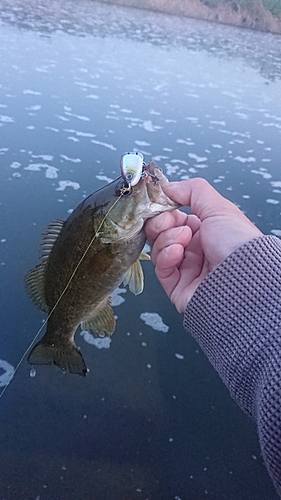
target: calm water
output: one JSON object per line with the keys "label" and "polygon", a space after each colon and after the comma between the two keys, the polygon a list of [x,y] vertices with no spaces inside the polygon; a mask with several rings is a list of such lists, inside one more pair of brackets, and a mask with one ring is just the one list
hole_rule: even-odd
{"label": "calm water", "polygon": [[[170,179],[178,180],[199,175],[208,179],[221,193],[237,203],[264,232],[281,235],[280,210],[281,178],[280,161],[281,103],[281,38],[157,14],[108,6],[82,0],[77,4],[68,0],[48,2],[49,8],[9,0],[0,2],[0,138],[0,274],[1,305],[0,324],[0,383],[3,388],[45,317],[29,301],[23,285],[23,275],[37,263],[40,234],[50,219],[66,217],[82,198],[119,175],[119,158],[125,151],[137,149],[143,152],[147,161],[154,157]],[[1,442],[0,500],[7,500],[176,500],[227,499],[276,500],[276,495],[261,459],[254,423],[234,404],[217,375],[195,343],[183,329],[182,320],[166,297],[155,277],[152,263],[144,262],[146,290],[137,298],[121,287],[114,297],[117,328],[110,345],[96,346],[91,336],[77,334],[76,339],[91,370],[86,379],[64,374],[54,367],[37,367],[36,371],[24,360],[0,402]]]}

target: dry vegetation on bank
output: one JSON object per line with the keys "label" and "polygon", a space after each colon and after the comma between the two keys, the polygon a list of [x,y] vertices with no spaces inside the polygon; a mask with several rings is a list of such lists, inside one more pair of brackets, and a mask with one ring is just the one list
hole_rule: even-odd
{"label": "dry vegetation on bank", "polygon": [[168,13],[215,22],[268,32],[281,34],[281,0],[171,0],[97,0],[103,3],[111,3],[131,7],[146,9]]}

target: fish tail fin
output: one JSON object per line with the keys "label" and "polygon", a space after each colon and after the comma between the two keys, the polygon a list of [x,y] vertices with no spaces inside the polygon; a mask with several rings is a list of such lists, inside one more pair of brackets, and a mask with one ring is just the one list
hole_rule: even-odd
{"label": "fish tail fin", "polygon": [[49,365],[54,364],[59,367],[63,371],[68,371],[73,374],[77,374],[81,376],[86,376],[87,372],[87,368],[82,355],[73,342],[69,342],[61,345],[59,342],[53,342],[47,341],[43,338],[34,347],[28,357],[28,362],[33,365]]}

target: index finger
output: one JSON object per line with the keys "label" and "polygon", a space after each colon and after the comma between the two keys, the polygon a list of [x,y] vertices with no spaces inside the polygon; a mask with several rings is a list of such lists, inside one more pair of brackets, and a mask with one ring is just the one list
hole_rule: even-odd
{"label": "index finger", "polygon": [[174,227],[180,226],[184,226],[189,216],[183,212],[179,210],[175,210],[171,212],[166,212],[158,215],[150,219],[148,219],[145,225],[145,231],[150,245],[152,245],[160,233]]}
{"label": "index finger", "polygon": [[209,217],[219,216],[233,213],[237,214],[239,211],[238,207],[218,193],[204,178],[194,178],[193,179],[185,180],[178,182],[170,182],[164,185],[163,189],[170,198],[184,206],[189,206],[193,214],[194,214],[202,221]]}

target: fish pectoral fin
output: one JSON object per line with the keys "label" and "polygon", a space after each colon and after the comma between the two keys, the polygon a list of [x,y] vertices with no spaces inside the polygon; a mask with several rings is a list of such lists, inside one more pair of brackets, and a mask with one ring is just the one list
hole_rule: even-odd
{"label": "fish pectoral fin", "polygon": [[107,300],[105,305],[98,310],[94,316],[86,321],[81,323],[81,328],[89,332],[92,331],[95,337],[100,337],[111,336],[115,329],[116,322],[114,317],[114,313],[110,305],[110,296]]}
{"label": "fish pectoral fin", "polygon": [[129,285],[129,290],[136,295],[140,294],[143,290],[144,286],[144,280],[143,271],[139,260],[138,258],[131,266],[128,270],[123,280],[123,282],[124,286]]}
{"label": "fish pectoral fin", "polygon": [[66,344],[61,344],[58,342],[52,342],[46,341],[44,338],[35,345],[28,357],[28,362],[33,365],[49,365],[54,364],[59,367],[63,372],[68,371],[73,374],[77,374],[81,376],[86,376],[87,372],[87,368],[82,355],[73,342],[69,342]]}
{"label": "fish pectoral fin", "polygon": [[140,260],[151,260],[151,259],[150,255],[145,252],[141,252],[140,256],[139,257]]}
{"label": "fish pectoral fin", "polygon": [[32,302],[41,310],[48,313],[48,308],[45,297],[44,292],[44,284],[45,266],[46,262],[42,262],[29,271],[25,276],[24,281],[28,294]]}

